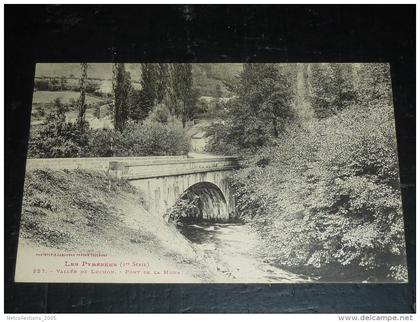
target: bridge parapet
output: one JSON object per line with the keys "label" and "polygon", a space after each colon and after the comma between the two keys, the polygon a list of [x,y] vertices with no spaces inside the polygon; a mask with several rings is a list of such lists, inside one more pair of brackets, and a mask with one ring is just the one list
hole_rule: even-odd
{"label": "bridge parapet", "polygon": [[27,159],[26,164],[26,170],[37,169],[47,169],[60,170],[65,169],[69,170],[76,169],[81,169],[103,171],[108,171],[111,163],[120,162],[149,164],[153,164],[157,162],[167,162],[170,160],[185,160],[189,158],[183,154],[179,156],[158,156],[136,157],[102,157],[80,158],[47,158]]}
{"label": "bridge parapet", "polygon": [[208,172],[231,170],[238,168],[238,159],[235,157],[221,157],[213,158],[196,158],[174,159],[162,159],[151,162],[146,162],[142,160],[126,161],[121,162],[117,161],[110,162],[110,174],[116,177],[123,178],[129,180],[135,180],[160,177],[183,175]]}
{"label": "bridge parapet", "polygon": [[115,177],[131,180],[176,175],[227,170],[231,170],[238,167],[238,159],[235,157],[208,157],[193,158],[185,156],[152,156],[148,157],[109,157],[87,158],[59,158],[37,159],[27,159],[26,170],[37,169],[48,169],[59,170],[66,169],[70,170],[75,169],[83,169],[100,171],[104,171]]}

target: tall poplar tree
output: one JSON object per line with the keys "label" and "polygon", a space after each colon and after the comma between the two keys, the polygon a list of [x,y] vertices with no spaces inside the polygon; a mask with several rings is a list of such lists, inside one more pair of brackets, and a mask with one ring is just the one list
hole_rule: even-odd
{"label": "tall poplar tree", "polygon": [[129,97],[131,89],[131,84],[130,75],[125,69],[124,63],[115,63],[113,66],[113,82],[114,104],[114,128],[122,132],[124,128],[129,116]]}
{"label": "tall poplar tree", "polygon": [[86,101],[85,103],[86,97],[86,89],[88,64],[86,63],[81,63],[81,76],[79,82],[80,92],[80,96],[78,102],[78,123],[79,127],[83,130],[85,127],[85,123]]}
{"label": "tall poplar tree", "polygon": [[177,116],[180,117],[184,128],[188,119],[193,118],[195,110],[196,98],[196,94],[192,87],[193,83],[192,72],[192,64],[174,64],[174,92],[178,102],[176,112],[175,110]]}
{"label": "tall poplar tree", "polygon": [[[147,114],[152,110],[154,106],[163,102],[168,96],[171,90],[170,88],[172,85],[170,77],[170,64],[160,63],[142,63],[141,66],[141,81],[142,91],[141,89],[142,104],[141,109],[145,110],[146,114]],[[167,101],[164,103],[168,103]]]}

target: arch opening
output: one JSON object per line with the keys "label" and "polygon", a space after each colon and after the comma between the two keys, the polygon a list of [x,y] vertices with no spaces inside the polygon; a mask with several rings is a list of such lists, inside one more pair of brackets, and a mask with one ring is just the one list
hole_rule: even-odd
{"label": "arch opening", "polygon": [[184,191],[172,207],[168,209],[165,215],[168,221],[183,223],[206,222],[227,221],[229,218],[228,206],[225,198],[222,192],[218,186],[209,182],[201,182],[191,186]]}

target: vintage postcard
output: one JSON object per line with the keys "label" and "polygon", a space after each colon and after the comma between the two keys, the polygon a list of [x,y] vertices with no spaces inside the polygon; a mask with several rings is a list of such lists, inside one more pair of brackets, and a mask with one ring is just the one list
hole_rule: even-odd
{"label": "vintage postcard", "polygon": [[406,257],[390,68],[387,63],[183,63],[81,63],[44,63],[36,65],[30,129],[15,278],[16,282],[130,283],[308,283],[337,282],[366,283],[407,283]]}

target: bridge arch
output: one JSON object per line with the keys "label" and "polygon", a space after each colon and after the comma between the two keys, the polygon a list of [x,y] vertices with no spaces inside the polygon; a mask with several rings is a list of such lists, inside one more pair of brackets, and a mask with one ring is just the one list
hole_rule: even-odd
{"label": "bridge arch", "polygon": [[[184,157],[162,158],[154,160],[142,160],[138,158],[131,160],[110,162],[109,173],[112,176],[125,179],[141,191],[143,196],[143,205],[146,210],[155,215],[164,217],[170,208],[174,206],[184,192],[195,193],[202,199],[201,215],[205,218],[229,219],[235,217],[235,196],[229,182],[229,178],[233,170],[238,168],[238,160],[234,157],[213,157],[206,158]],[[211,206],[215,206],[213,212],[209,213]]]}
{"label": "bridge arch", "polygon": [[[237,157],[223,156],[218,157],[194,156],[154,156],[152,157],[115,157],[93,158],[31,159],[27,159],[27,169],[86,169],[103,171],[111,177],[127,180],[142,193],[142,206],[152,214],[158,216],[164,216],[168,209],[173,206],[185,191],[194,191],[202,196],[203,208],[203,217],[226,219],[235,218],[235,196],[228,179],[234,169],[239,167]],[[212,205],[217,206],[212,209],[213,213],[208,212]]]}
{"label": "bridge arch", "polygon": [[228,203],[221,189],[214,183],[207,181],[203,181],[191,185],[183,192],[175,202],[173,206],[169,208],[165,215],[166,220],[172,220],[176,219],[180,221],[188,222],[201,221],[224,221],[229,219]]}

